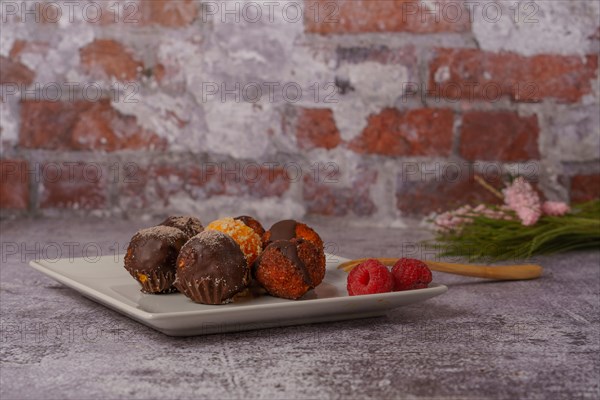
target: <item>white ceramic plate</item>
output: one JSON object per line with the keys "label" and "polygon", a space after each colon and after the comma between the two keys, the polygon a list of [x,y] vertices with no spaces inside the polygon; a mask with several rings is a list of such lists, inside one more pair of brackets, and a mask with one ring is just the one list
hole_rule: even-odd
{"label": "white ceramic plate", "polygon": [[422,301],[446,292],[447,286],[432,283],[429,288],[408,291],[349,297],[346,290],[346,273],[335,268],[346,259],[327,254],[327,271],[324,281],[314,290],[309,292],[300,300],[295,301],[266,296],[244,298],[234,303],[216,306],[196,304],[182,294],[152,295],[141,293],[139,285],[124,268],[122,256],[103,256],[96,262],[87,261],[83,258],[63,259],[56,261],[31,261],[32,267],[87,297],[168,335],[175,336],[187,336],[247,330],[290,325],[360,318],[383,315],[386,311],[401,306]]}

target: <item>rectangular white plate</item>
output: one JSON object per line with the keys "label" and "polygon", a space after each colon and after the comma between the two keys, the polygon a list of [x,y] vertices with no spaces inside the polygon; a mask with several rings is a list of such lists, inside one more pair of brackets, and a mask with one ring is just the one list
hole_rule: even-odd
{"label": "rectangular white plate", "polygon": [[447,286],[432,283],[429,288],[416,290],[360,296],[348,296],[346,288],[346,273],[335,268],[347,259],[327,254],[327,271],[324,281],[314,290],[309,292],[300,300],[295,301],[266,296],[242,298],[234,303],[216,306],[196,304],[182,294],[152,295],[141,293],[139,285],[124,268],[122,256],[107,256],[92,261],[81,258],[30,262],[32,267],[87,297],[170,336],[187,336],[257,329],[281,326],[369,317],[383,315],[386,311],[401,306],[422,301],[446,292]]}

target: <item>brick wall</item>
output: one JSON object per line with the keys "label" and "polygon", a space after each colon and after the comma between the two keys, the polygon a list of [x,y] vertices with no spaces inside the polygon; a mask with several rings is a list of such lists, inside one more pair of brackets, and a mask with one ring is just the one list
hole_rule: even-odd
{"label": "brick wall", "polygon": [[524,174],[550,199],[581,201],[600,195],[600,124],[598,109],[598,52],[600,48],[599,4],[591,1],[415,1],[399,0],[195,1],[191,0],[93,1],[2,1],[1,6],[0,63],[2,95],[0,114],[1,167],[0,200],[3,215],[153,215],[188,211],[211,218],[217,215],[251,213],[263,218],[301,217],[305,214],[356,218],[377,223],[395,223],[407,216],[420,215],[462,204],[496,200],[472,179],[477,173],[498,187],[504,173]]}

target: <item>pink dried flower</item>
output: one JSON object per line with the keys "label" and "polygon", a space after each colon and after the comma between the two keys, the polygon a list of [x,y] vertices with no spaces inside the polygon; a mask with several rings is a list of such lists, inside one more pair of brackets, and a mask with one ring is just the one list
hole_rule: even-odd
{"label": "pink dried flower", "polygon": [[436,216],[433,221],[435,226],[438,231],[445,232],[460,230],[464,225],[472,222],[474,217],[483,216],[494,219],[513,219],[506,211],[501,209],[497,210],[492,209],[485,205],[481,204],[474,208],[468,205],[465,205],[455,210],[445,212]]}
{"label": "pink dried flower", "polygon": [[462,224],[461,218],[457,217],[450,212],[446,212],[436,216],[433,221],[435,226],[437,230],[445,232],[455,230],[459,228]]}
{"label": "pink dried flower", "polygon": [[503,190],[505,204],[516,213],[524,226],[530,226],[535,224],[542,214],[540,198],[531,185],[522,177],[517,177],[512,183],[512,184]]}
{"label": "pink dried flower", "polygon": [[562,216],[570,211],[570,206],[563,202],[547,201],[542,204],[542,210],[544,214],[551,216]]}
{"label": "pink dried flower", "polygon": [[433,222],[436,227],[439,231],[445,232],[457,230],[467,221],[462,217],[470,211],[471,207],[467,205],[459,208],[459,209],[452,211],[448,211],[438,215],[434,218]]}

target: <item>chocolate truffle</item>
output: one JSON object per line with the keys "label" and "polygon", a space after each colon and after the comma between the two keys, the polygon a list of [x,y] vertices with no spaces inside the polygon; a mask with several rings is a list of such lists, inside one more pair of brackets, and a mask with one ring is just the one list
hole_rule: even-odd
{"label": "chocolate truffle", "polygon": [[297,299],[301,297],[309,290],[319,285],[325,276],[326,262],[323,250],[310,241],[301,239],[279,240],[272,243],[266,248],[257,261],[254,270],[254,276],[259,284],[270,294],[274,296],[289,299]]}
{"label": "chocolate truffle", "polygon": [[242,222],[249,227],[252,228],[261,239],[265,232],[265,230],[261,223],[253,217],[244,215],[233,218]]}
{"label": "chocolate truffle", "polygon": [[250,282],[250,270],[243,253],[237,243],[229,236],[221,232],[213,230],[206,230],[189,240],[181,249],[177,262],[177,276],[174,286],[192,300],[198,303],[215,305],[227,303],[238,293],[247,287]]}
{"label": "chocolate truffle", "polygon": [[124,261],[126,270],[141,284],[143,292],[159,294],[171,292],[175,290],[172,285],[175,279],[176,261],[180,250],[188,238],[186,234],[177,228],[162,226],[156,226],[151,228],[140,230],[131,238]]}
{"label": "chocolate truffle", "polygon": [[170,216],[158,225],[173,227],[181,230],[190,238],[196,235],[204,230],[200,220],[198,218],[191,216]]}
{"label": "chocolate truffle", "polygon": [[324,245],[322,240],[316,232],[306,224],[293,220],[283,220],[274,224],[262,237],[263,244],[263,248],[266,248],[269,244],[278,240],[289,240],[295,238],[300,238],[308,240],[314,243],[319,249],[324,250]]}
{"label": "chocolate truffle", "polygon": [[262,242],[260,236],[257,235],[254,230],[241,221],[230,217],[226,217],[212,222],[206,227],[206,230],[214,230],[222,232],[232,237],[240,247],[246,258],[248,265],[252,265],[262,251]]}

